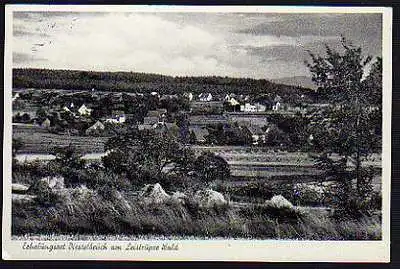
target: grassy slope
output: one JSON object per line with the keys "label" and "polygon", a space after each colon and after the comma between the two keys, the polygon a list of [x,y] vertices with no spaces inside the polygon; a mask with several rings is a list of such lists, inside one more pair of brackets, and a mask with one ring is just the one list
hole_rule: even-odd
{"label": "grassy slope", "polygon": [[[324,240],[379,240],[381,236],[381,227],[379,217],[365,217],[357,220],[337,221],[325,216],[310,212],[301,212],[296,210],[284,209],[277,210],[271,207],[257,206],[242,208],[231,205],[211,208],[200,208],[192,200],[188,199],[185,205],[172,201],[159,204],[146,203],[134,196],[123,193],[115,193],[106,199],[95,191],[87,190],[69,189],[60,194],[60,200],[50,206],[44,206],[36,203],[32,204],[13,202],[12,229],[14,235],[31,234],[35,235],[40,234],[45,238],[54,238],[48,235],[56,234],[55,238],[62,234],[90,235],[89,239],[109,239],[114,238],[102,235],[118,234],[133,238],[146,238],[146,235],[158,237],[169,236],[186,236],[198,238],[220,237],[231,238],[242,238]],[[26,240],[26,237],[18,237]]]}

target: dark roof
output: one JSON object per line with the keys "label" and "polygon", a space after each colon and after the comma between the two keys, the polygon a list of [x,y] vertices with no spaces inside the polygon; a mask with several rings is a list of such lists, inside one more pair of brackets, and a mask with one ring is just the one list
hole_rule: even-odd
{"label": "dark roof", "polygon": [[146,116],[149,117],[159,117],[160,115],[160,111],[156,110],[149,110]]}
{"label": "dark roof", "polygon": [[260,127],[256,125],[248,125],[250,126],[246,126],[246,127],[251,134],[253,135],[257,135],[262,134],[264,133]]}
{"label": "dark roof", "polygon": [[189,131],[194,133],[195,136],[197,141],[205,141],[206,137],[209,133],[207,129],[197,126],[191,126],[190,128],[189,126]]}
{"label": "dark roof", "polygon": [[144,117],[144,124],[154,124],[159,122],[159,117],[155,116],[150,116],[152,117],[147,116],[149,117]]}
{"label": "dark roof", "polygon": [[148,130],[153,129],[153,125],[151,124],[139,124],[138,127],[139,130]]}

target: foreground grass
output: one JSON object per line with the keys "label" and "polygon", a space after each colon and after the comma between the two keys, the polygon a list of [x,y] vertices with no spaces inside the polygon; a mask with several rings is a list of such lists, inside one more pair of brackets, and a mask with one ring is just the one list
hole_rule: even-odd
{"label": "foreground grass", "polygon": [[187,199],[184,204],[173,200],[159,204],[144,202],[135,196],[113,190],[106,195],[90,190],[77,188],[65,190],[53,197],[51,203],[35,201],[31,203],[13,202],[12,213],[12,233],[19,239],[35,236],[42,238],[52,238],[56,235],[74,235],[71,239],[89,238],[93,237],[97,240],[113,240],[113,238],[135,238],[139,239],[148,238],[194,238],[198,239],[217,238],[279,239],[304,240],[381,240],[381,225],[379,217],[365,217],[355,220],[336,220],[329,217],[307,212],[291,209],[278,209],[266,206],[252,206],[244,208],[240,208],[230,205],[208,208],[199,207],[194,201]]}

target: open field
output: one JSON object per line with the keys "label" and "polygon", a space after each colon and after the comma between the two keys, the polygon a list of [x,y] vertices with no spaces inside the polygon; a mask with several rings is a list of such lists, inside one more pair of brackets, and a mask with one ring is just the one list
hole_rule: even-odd
{"label": "open field", "polygon": [[77,147],[77,150],[83,153],[94,152],[104,152],[104,144],[108,138],[104,137],[97,137],[75,136],[62,135],[50,133],[46,130],[40,127],[35,125],[13,124],[13,138],[18,138],[22,140],[24,144],[20,151],[22,153],[48,153],[52,151],[55,147],[60,147],[69,145],[70,143]]}
{"label": "open field", "polygon": [[[295,176],[297,181],[316,181],[323,172],[314,167],[314,160],[308,153],[300,152],[289,152],[277,150],[273,150],[261,147],[235,146],[192,146],[193,150],[198,154],[204,151],[209,151],[224,158],[230,166],[232,178],[235,182],[248,182],[253,180],[268,179],[275,179],[279,178],[281,180]],[[35,160],[33,159],[46,160],[55,158],[48,154],[55,146],[66,146],[71,142],[82,153],[87,160],[100,159],[104,154],[104,147],[107,137],[66,136],[48,133],[45,129],[33,125],[19,124],[13,125],[13,138],[22,138],[24,145],[17,156],[18,161]],[[376,175],[373,181],[376,189],[380,189],[380,175],[381,159],[379,154],[375,154],[363,165],[372,165],[376,167]]]}

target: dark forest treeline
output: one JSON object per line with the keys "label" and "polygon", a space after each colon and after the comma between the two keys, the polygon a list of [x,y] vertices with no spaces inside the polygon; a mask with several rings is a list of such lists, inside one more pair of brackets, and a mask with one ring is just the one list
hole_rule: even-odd
{"label": "dark forest treeline", "polygon": [[100,72],[68,70],[30,69],[13,69],[13,88],[40,88],[55,89],[78,90],[89,90],[93,88],[103,91],[117,91],[140,92],[144,93],[149,92],[156,91],[162,94],[178,94],[189,91],[194,93],[209,92],[213,94],[223,94],[227,93],[246,94],[259,94],[263,93],[272,94],[278,94],[284,96],[300,95],[303,94],[312,98],[314,92],[308,89],[291,86],[276,84],[264,79],[236,78],[214,76],[194,77],[177,77],[155,74],[131,72]]}

